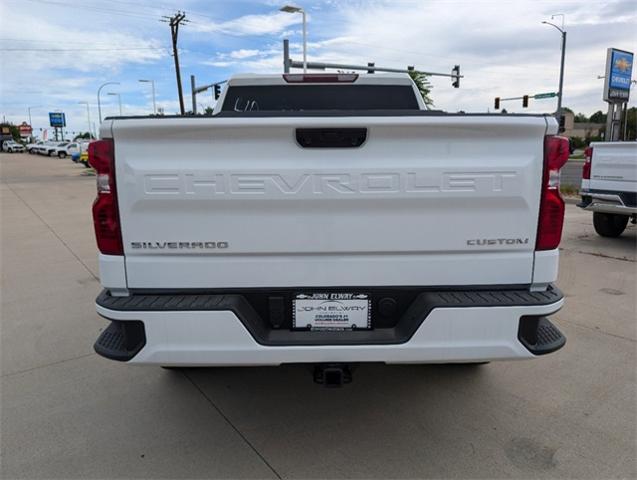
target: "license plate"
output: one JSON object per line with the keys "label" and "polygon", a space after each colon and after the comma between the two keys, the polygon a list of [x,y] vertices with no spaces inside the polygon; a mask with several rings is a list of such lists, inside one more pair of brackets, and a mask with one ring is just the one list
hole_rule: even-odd
{"label": "license plate", "polygon": [[371,306],[369,296],[365,294],[347,293],[315,293],[311,294],[297,294],[293,301],[293,322],[294,328],[307,328],[311,330],[338,330],[367,329],[371,328]]}

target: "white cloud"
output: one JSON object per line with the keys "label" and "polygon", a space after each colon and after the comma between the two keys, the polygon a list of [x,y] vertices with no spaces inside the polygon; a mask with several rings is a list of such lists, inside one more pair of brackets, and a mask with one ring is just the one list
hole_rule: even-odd
{"label": "white cloud", "polygon": [[247,15],[223,22],[216,22],[202,21],[198,20],[190,25],[193,31],[211,33],[220,33],[235,36],[262,35],[278,34],[291,26],[301,22],[300,15],[294,15],[282,12],[275,12],[273,13],[254,15]]}
{"label": "white cloud", "polygon": [[[540,23],[556,12],[565,12],[568,35],[565,77],[564,105],[589,113],[606,107],[601,101],[602,82],[596,76],[603,73],[606,48],[612,46],[635,52],[637,41],[634,31],[637,12],[632,1],[599,3],[579,2],[560,3],[548,8],[545,3],[531,1],[501,2],[475,1],[413,1],[342,2],[334,5],[333,14],[338,20],[336,34],[317,41],[312,38],[312,32],[324,32],[323,26],[332,23],[329,17],[320,24],[310,24],[310,41],[307,46],[309,61],[362,64],[373,61],[380,66],[404,68],[409,64],[426,71],[449,73],[455,64],[460,64],[463,76],[460,89],[453,89],[449,78],[433,77],[435,107],[450,110],[484,111],[492,107],[493,98],[556,91],[559,71],[560,36],[555,30]],[[238,71],[261,69],[271,72],[281,72],[281,54],[280,50],[256,62],[251,59],[237,62],[234,66]],[[552,111],[556,101],[531,101],[531,108],[524,111]],[[298,36],[291,45],[293,59],[300,60]],[[521,105],[511,103],[509,110],[522,111]]]}
{"label": "white cloud", "polygon": [[[155,39],[148,39],[115,30],[95,31],[88,32],[82,29],[69,29],[45,19],[17,10],[12,12],[2,22],[2,36],[11,40],[2,42],[5,55],[20,59],[20,67],[32,70],[60,69],[69,68],[80,71],[89,72],[97,68],[115,68],[128,63],[145,63],[157,60],[167,55],[167,46]],[[3,59],[3,66],[11,69],[11,62]],[[51,40],[59,37],[63,31],[63,40],[59,42]]]}
{"label": "white cloud", "polygon": [[[634,33],[637,16],[634,0],[594,2],[575,0],[495,2],[484,0],[317,0],[304,5],[312,12],[308,26],[308,60],[362,65],[372,60],[376,65],[403,68],[410,64],[427,71],[450,72],[453,65],[460,64],[464,75],[460,89],[452,89],[449,78],[433,77],[435,107],[449,110],[484,111],[491,107],[494,97],[556,91],[559,71],[560,39],[558,32],[540,23],[554,13],[565,13],[568,33],[564,105],[589,114],[606,106],[601,100],[603,82],[596,77],[603,72],[606,48],[611,46],[631,51],[637,50],[637,39]],[[177,111],[174,71],[170,55],[168,26],[157,21],[159,7],[140,3],[138,16],[114,15],[92,9],[96,4],[65,0],[65,6],[29,3],[30,8],[13,8],[25,0],[0,0],[0,113],[17,122],[24,120],[27,105],[46,105],[45,109],[33,111],[34,120],[45,122],[45,111],[63,107],[70,122],[82,128],[87,113],[76,102],[90,100],[94,119],[97,86],[106,81],[119,81],[126,114],[151,110],[150,86],[137,83],[139,77],[157,80],[157,104],[166,104],[171,112]],[[189,74],[196,74],[198,81],[221,79],[235,72],[282,72],[282,38],[290,38],[291,57],[301,60],[301,16],[276,11],[286,0],[251,0],[255,11],[272,10],[268,13],[243,15],[250,7],[248,1],[217,0],[213,3],[200,0],[187,0],[184,9],[193,8],[192,21],[180,33],[180,56],[185,97],[188,104]],[[532,101],[530,111],[549,111],[555,108],[555,100]],[[103,98],[103,105],[108,114],[118,113],[115,97]],[[509,110],[523,111],[519,105],[505,104]],[[20,51],[16,49],[45,50],[64,49],[68,51]]]}
{"label": "white cloud", "polygon": [[233,51],[229,54],[230,58],[237,59],[242,59],[256,56],[261,52],[257,49],[241,49]]}

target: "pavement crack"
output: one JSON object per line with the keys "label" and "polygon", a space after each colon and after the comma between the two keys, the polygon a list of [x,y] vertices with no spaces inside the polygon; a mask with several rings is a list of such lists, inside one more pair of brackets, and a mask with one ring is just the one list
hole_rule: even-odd
{"label": "pavement crack", "polygon": [[184,369],[182,373],[210,404],[226,422],[243,440],[279,480],[283,478],[280,475],[276,470],[258,450],[249,440],[232,422],[223,412],[221,409],[199,386],[188,374]]}
{"label": "pavement crack", "polygon": [[589,255],[601,258],[610,259],[634,263],[637,261],[631,258],[623,257],[619,257],[605,254],[598,252],[586,252],[588,251],[569,249],[561,248],[559,249],[568,252]]}
{"label": "pavement crack", "polygon": [[596,327],[587,326],[564,318],[560,318],[560,322],[566,323],[588,330],[604,335],[609,336],[620,339],[629,341],[633,343],[637,343],[637,340],[633,338],[607,332],[600,329]]}
{"label": "pavement crack", "polygon": [[78,356],[57,361],[33,367],[26,369],[5,374],[0,375],[1,378],[6,378],[26,373],[43,368],[60,364],[92,356],[97,355],[94,353],[91,353]]}
{"label": "pavement crack", "polygon": [[12,193],[34,214],[53,234],[64,246],[71,254],[86,270],[95,280],[99,280],[98,276],[94,274],[91,270],[79,257],[51,226],[12,188],[10,184],[3,182]]}

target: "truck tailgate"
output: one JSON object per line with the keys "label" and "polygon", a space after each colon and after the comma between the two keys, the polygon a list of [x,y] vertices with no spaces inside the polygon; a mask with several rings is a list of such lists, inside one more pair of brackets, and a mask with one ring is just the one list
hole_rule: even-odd
{"label": "truck tailgate", "polygon": [[[114,119],[110,125],[114,141],[118,197],[128,288],[184,288],[203,289],[277,287],[397,285],[439,286],[531,283],[543,164],[543,138],[548,128],[544,116],[448,116],[374,116],[346,117],[196,118]],[[296,141],[296,129],[361,128],[367,131],[366,141],[357,148],[302,148]]]}
{"label": "truck tailgate", "polygon": [[594,156],[591,166],[591,171],[589,188],[595,190],[599,190],[623,192],[637,192],[637,142],[596,142],[591,144],[593,148]]}

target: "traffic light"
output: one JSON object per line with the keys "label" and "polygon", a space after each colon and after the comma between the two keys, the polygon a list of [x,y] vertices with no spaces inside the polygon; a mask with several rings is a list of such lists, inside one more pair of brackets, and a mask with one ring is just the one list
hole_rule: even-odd
{"label": "traffic light", "polygon": [[495,100],[494,108],[497,110],[500,109],[500,97],[496,97]]}
{"label": "traffic light", "polygon": [[220,84],[215,84],[214,87],[214,95],[216,101],[220,96],[221,92],[221,88]]}
{"label": "traffic light", "polygon": [[523,108],[527,108],[528,106],[529,97],[528,95],[524,95],[522,98],[522,104]]}
{"label": "traffic light", "polygon": [[455,88],[459,88],[460,82],[460,66],[456,64],[452,70],[453,80],[451,85]]}

